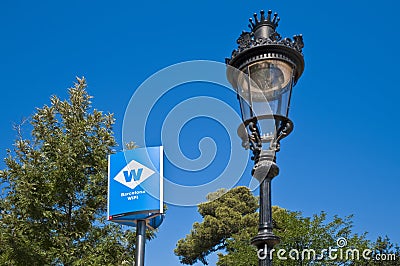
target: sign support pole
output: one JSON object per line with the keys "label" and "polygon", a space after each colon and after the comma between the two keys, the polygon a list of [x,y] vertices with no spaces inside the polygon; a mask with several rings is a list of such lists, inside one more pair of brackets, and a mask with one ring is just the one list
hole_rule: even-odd
{"label": "sign support pole", "polygon": [[144,220],[138,220],[137,222],[136,235],[136,242],[135,261],[135,266],[144,266],[145,245],[146,235],[146,221]]}

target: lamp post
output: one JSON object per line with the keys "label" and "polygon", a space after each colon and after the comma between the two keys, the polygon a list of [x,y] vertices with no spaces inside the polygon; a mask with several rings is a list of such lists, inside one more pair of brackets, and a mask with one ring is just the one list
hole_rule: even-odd
{"label": "lamp post", "polygon": [[303,40],[301,35],[283,39],[276,30],[279,20],[276,12],[272,17],[272,10],[266,14],[262,10],[259,17],[254,13],[254,20],[250,19],[249,32],[243,31],[237,41],[239,47],[233,51],[231,57],[226,59],[228,80],[237,91],[243,123],[238,127],[238,134],[242,140],[242,145],[247,149],[251,149],[253,153],[254,166],[251,173],[260,183],[260,202],[258,234],[250,242],[258,248],[259,262],[260,266],[272,265],[272,257],[269,251],[281,241],[273,232],[271,197],[271,181],[279,172],[279,168],[276,163],[275,153],[280,150],[280,140],[290,134],[294,126],[288,116],[292,89],[304,71],[304,61],[302,52]]}

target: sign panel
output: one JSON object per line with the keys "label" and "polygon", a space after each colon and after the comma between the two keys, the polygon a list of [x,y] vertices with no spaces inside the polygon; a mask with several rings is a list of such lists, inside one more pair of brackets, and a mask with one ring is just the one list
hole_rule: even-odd
{"label": "sign panel", "polygon": [[[149,227],[154,228],[155,221],[161,218],[155,218],[163,213],[163,146],[155,147],[141,148],[117,153],[109,156],[108,175],[108,220],[122,224],[134,226],[137,220],[146,220]],[[159,223],[156,223],[158,228]]]}

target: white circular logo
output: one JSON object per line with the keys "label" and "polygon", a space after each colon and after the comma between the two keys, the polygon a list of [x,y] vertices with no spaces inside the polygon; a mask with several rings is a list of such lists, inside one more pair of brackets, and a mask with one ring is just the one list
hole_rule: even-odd
{"label": "white circular logo", "polygon": [[340,248],[347,246],[347,242],[346,238],[341,237],[337,239],[337,246]]}

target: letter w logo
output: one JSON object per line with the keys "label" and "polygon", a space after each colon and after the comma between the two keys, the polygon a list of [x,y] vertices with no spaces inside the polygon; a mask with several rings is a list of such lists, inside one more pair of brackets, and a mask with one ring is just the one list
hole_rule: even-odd
{"label": "letter w logo", "polygon": [[140,168],[136,170],[127,171],[123,171],[126,183],[127,182],[137,181],[140,180],[141,174],[142,176],[143,168]]}
{"label": "letter w logo", "polygon": [[128,164],[123,167],[120,171],[113,179],[123,185],[132,189],[139,185],[152,175],[155,173],[152,169],[149,169],[149,168],[134,160],[131,160]]}

